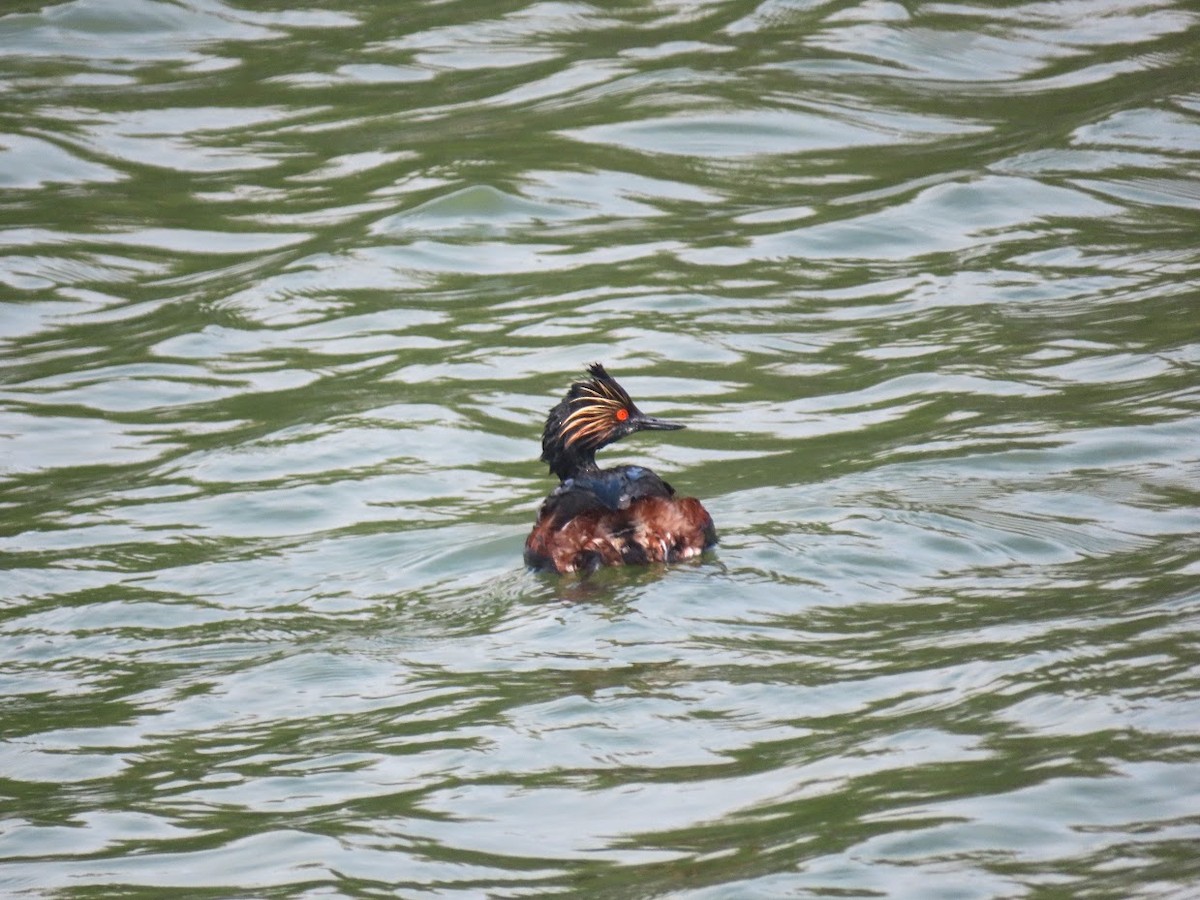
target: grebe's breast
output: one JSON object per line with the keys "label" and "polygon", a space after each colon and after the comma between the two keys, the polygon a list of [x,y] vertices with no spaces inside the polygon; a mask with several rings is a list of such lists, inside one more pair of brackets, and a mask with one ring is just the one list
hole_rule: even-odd
{"label": "grebe's breast", "polygon": [[717,543],[713,521],[698,499],[677,497],[673,489],[652,470],[638,466],[620,466],[581,473],[563,482],[542,504],[536,524],[525,545],[525,563],[535,568],[562,573],[593,570],[601,566],[676,561],[696,556]]}

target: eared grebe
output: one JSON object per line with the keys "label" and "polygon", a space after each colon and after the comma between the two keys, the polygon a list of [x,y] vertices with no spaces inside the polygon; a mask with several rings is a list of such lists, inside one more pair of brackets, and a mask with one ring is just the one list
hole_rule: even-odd
{"label": "eared grebe", "polygon": [[644,415],[601,364],[589,366],[590,380],[573,383],[564,399],[551,410],[544,426],[542,458],[562,482],[541,505],[535,525],[525,544],[525,564],[538,569],[561,573],[595,570],[601,566],[676,561],[696,556],[718,542],[712,519],[697,498],[678,498],[670,486],[647,467],[628,465],[600,469],[593,458],[599,448],[641,430],[676,430],[685,427]]}

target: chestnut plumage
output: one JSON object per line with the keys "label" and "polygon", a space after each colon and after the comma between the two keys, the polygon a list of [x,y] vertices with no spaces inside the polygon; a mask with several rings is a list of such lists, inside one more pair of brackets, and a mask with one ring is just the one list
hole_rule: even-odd
{"label": "chestnut plumage", "polygon": [[626,465],[602,469],[595,463],[595,453],[604,446],[639,430],[677,430],[685,427],[645,415],[599,362],[588,367],[589,380],[573,382],[563,400],[550,411],[543,432],[541,457],[562,482],[541,505],[535,525],[525,544],[525,563],[540,570],[563,573],[592,570],[605,565],[668,563],[697,556],[718,541],[711,517],[698,499],[677,497],[673,488],[647,467]]}

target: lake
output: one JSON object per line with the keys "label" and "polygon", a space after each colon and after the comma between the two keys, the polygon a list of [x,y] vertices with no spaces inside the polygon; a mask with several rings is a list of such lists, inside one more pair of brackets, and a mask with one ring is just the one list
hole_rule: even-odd
{"label": "lake", "polygon": [[[1200,10],[1182,0],[970,4],[833,0],[739,2],[294,4],[177,0],[12,0],[0,27],[0,894],[13,897],[361,898],[1198,897],[1200,873]],[[647,464],[711,511],[722,542],[700,561],[558,577],[526,571],[521,546],[554,479],[538,457],[545,413],[594,361],[603,362],[648,414],[686,423],[687,431],[636,435],[600,453],[601,462]]]}

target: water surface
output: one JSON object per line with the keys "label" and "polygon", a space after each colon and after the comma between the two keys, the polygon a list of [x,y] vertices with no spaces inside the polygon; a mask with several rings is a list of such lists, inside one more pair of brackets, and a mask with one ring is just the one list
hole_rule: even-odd
{"label": "water surface", "polygon": [[[1199,14],[1187,2],[1021,2],[1002,5],[866,2],[566,3],[234,4],[203,0],[21,0],[0,18],[0,708],[0,894],[35,897],[785,897],[1188,897],[1200,890],[1200,541],[1200,91]],[[541,419],[570,381],[599,359],[650,413],[687,422],[688,431],[632,438],[603,456],[650,465],[711,510],[723,543],[701,563],[558,579],[523,571],[520,546],[551,480],[538,458]]]}

